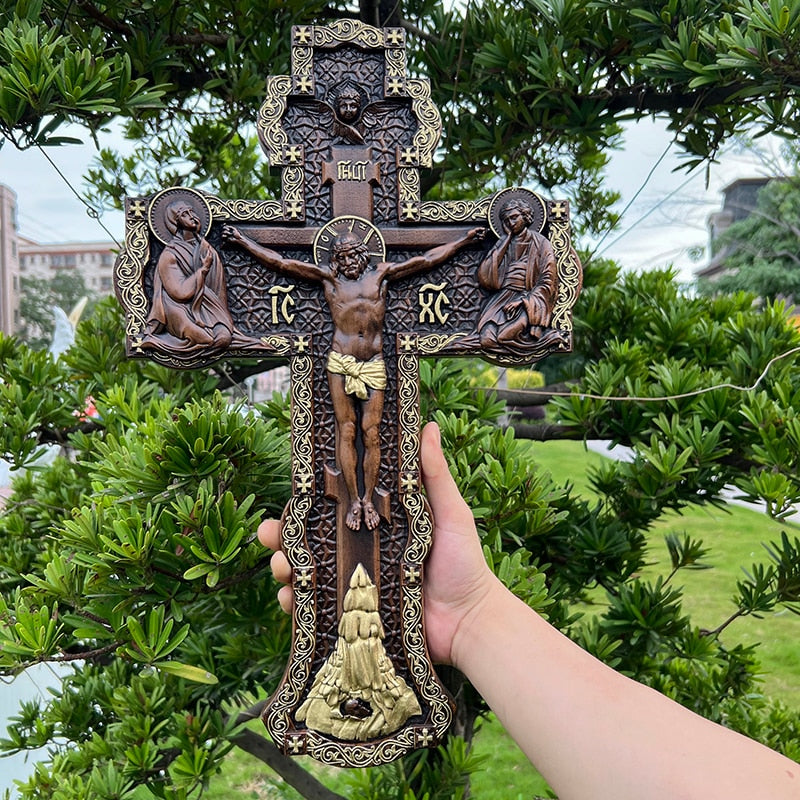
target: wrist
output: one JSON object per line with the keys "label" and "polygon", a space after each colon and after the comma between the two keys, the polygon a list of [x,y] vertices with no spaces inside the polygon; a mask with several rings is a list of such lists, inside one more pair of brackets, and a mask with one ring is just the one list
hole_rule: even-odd
{"label": "wrist", "polygon": [[451,664],[468,676],[471,657],[480,646],[482,635],[485,630],[495,624],[505,599],[513,596],[502,583],[487,567],[485,573],[480,582],[471,592],[472,603],[462,616],[453,635],[451,647]]}

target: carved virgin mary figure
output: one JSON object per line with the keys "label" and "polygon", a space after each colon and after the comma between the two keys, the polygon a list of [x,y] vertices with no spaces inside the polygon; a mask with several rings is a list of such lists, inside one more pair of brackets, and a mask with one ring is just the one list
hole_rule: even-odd
{"label": "carved virgin mary figure", "polygon": [[259,341],[236,331],[228,306],[224,267],[218,253],[201,234],[201,220],[192,205],[184,200],[176,200],[168,205],[164,213],[164,226],[173,236],[160,255],[154,276],[152,305],[147,321],[147,332],[141,346],[153,348],[165,348],[179,356],[189,355],[201,349],[206,353],[210,349],[225,349],[231,346],[263,347]]}
{"label": "carved virgin mary figure", "polygon": [[548,335],[557,291],[557,267],[553,249],[548,239],[530,227],[533,220],[533,210],[523,199],[513,198],[501,208],[500,216],[505,234],[493,247],[482,262],[478,270],[478,280],[481,287],[492,292],[481,313],[478,323],[478,332],[482,348],[489,352],[493,350],[525,356]]}

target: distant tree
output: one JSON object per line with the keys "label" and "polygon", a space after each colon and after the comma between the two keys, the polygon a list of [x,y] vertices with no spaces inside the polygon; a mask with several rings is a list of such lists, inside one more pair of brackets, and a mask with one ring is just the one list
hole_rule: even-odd
{"label": "distant tree", "polygon": [[702,281],[700,287],[703,292],[726,292],[749,291],[767,300],[783,298],[791,302],[800,301],[800,177],[795,175],[771,181],[758,192],[756,206],[747,217],[731,225],[719,238],[716,248],[716,257],[722,260],[725,270],[718,279]]}
{"label": "distant tree", "polygon": [[85,297],[90,300],[83,314],[90,314],[93,302],[94,294],[86,285],[84,277],[79,271],[59,272],[50,279],[22,276],[20,283],[20,312],[21,324],[17,336],[35,350],[46,348],[51,343],[54,327],[54,317],[53,306],[57,306],[69,314],[78,302]]}
{"label": "distant tree", "polygon": [[62,143],[64,121],[80,122],[92,135],[115,117],[124,120],[128,137],[142,145],[130,159],[105,151],[93,177],[99,194],[115,199],[177,183],[202,185],[225,196],[266,196],[277,190],[257,149],[252,126],[264,93],[265,75],[287,73],[291,24],[324,23],[336,17],[358,17],[370,23],[401,25],[409,33],[412,68],[431,78],[435,102],[441,108],[445,134],[441,159],[424,181],[430,196],[484,192],[488,181],[560,188],[582,212],[577,223],[597,230],[611,223],[613,192],[601,182],[609,151],[622,143],[620,123],[656,116],[666,119],[690,166],[711,160],[730,137],[755,127],[795,135],[800,131],[796,87],[800,81],[800,1],[722,0],[558,0],[483,0],[448,4],[427,0],[398,2],[297,0],[197,0],[129,0],[113,3],[64,0],[20,0],[0,8],[0,134],[19,147]]}

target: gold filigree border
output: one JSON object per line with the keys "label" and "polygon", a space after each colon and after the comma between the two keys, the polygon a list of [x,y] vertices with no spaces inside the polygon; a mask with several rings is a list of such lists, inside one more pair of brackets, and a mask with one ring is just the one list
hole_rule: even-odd
{"label": "gold filigree border", "polygon": [[407,79],[405,85],[407,94],[412,100],[412,109],[419,122],[419,126],[414,136],[413,145],[418,150],[419,166],[428,168],[432,166],[434,152],[441,136],[442,128],[441,116],[438,109],[431,99],[431,89],[429,81],[425,79]]}
{"label": "gold filigree border", "polygon": [[295,343],[295,353],[290,362],[291,380],[292,496],[284,511],[282,522],[282,548],[293,569],[295,602],[293,614],[294,630],[291,656],[281,683],[265,709],[262,719],[277,745],[289,750],[290,715],[296,708],[310,677],[311,662],[316,646],[316,608],[314,600],[314,562],[306,537],[306,522],[314,497],[313,393],[313,362],[309,351],[311,342],[304,338],[300,347],[300,338]]}
{"label": "gold filigree border", "polygon": [[490,203],[493,196],[474,201],[470,200],[460,201],[425,201],[420,204],[419,215],[421,221],[434,223],[443,222],[486,222]]}
{"label": "gold filigree border", "polygon": [[127,337],[133,351],[137,350],[137,344],[144,335],[148,304],[144,289],[142,275],[150,256],[149,239],[149,227],[145,215],[138,217],[139,212],[131,210],[145,205],[143,199],[127,199],[127,228],[124,247],[116,261],[114,271],[114,280],[118,298],[126,314],[125,324]]}
{"label": "gold filigree border", "polygon": [[573,327],[572,318],[572,309],[575,304],[582,285],[582,269],[579,259],[570,242],[570,226],[567,221],[553,220],[550,224],[550,241],[556,256],[558,283],[558,290],[552,317],[552,327],[563,330],[572,331]]}
{"label": "gold filigree border", "polygon": [[405,488],[399,493],[409,521],[409,535],[402,559],[407,571],[404,576],[401,609],[403,624],[403,641],[409,665],[417,687],[430,709],[431,735],[439,741],[444,736],[452,718],[452,702],[432,668],[424,638],[422,580],[422,565],[432,544],[433,524],[430,510],[421,492],[421,477],[419,463],[419,435],[421,424],[419,405],[419,354],[409,348],[409,334],[397,336],[398,348],[397,394],[398,400],[398,450],[400,475]]}

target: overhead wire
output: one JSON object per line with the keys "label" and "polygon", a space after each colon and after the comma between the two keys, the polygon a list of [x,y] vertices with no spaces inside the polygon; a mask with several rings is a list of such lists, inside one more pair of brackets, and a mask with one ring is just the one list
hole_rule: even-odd
{"label": "overhead wire", "polygon": [[38,145],[38,149],[82,205],[85,206],[87,215],[96,221],[118,248],[122,250],[122,246],[113,233],[105,226],[100,217],[100,212],[88,203],[84,197],[78,192],[67,177],[44,149]]}
{"label": "overhead wire", "polygon": [[777,355],[770,360],[754,383],[748,386],[742,386],[727,382],[714,385],[683,393],[661,396],[602,395],[579,391],[566,392],[530,389],[513,390],[524,395],[552,397],[577,397],[581,399],[591,399],[603,401],[628,402],[663,402],[694,397],[709,393],[721,389],[729,389],[742,392],[749,392],[755,390],[765,378],[773,365],[783,359],[800,352],[800,345]]}

